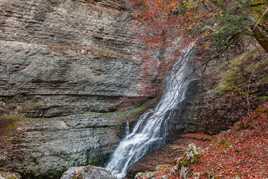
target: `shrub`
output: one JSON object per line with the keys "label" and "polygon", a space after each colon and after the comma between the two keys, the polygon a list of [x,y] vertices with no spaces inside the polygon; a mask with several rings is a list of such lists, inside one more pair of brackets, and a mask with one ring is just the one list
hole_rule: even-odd
{"label": "shrub", "polygon": [[198,162],[200,157],[200,149],[194,144],[189,144],[187,149],[182,158],[179,159],[177,163],[179,169],[180,168],[185,167],[189,167],[190,164],[194,164]]}
{"label": "shrub", "polygon": [[225,12],[219,16],[218,19],[220,26],[219,30],[216,31],[213,35],[213,42],[217,50],[220,51],[228,48],[236,43],[236,41],[241,33],[247,31],[248,28],[250,23],[249,19],[246,16],[242,15],[232,14],[228,12]]}

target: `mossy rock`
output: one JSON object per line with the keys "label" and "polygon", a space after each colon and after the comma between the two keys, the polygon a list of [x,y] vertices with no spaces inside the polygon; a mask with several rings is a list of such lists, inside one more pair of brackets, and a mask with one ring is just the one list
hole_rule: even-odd
{"label": "mossy rock", "polygon": [[216,92],[221,95],[229,92],[233,92],[242,96],[254,95],[258,98],[262,98],[268,96],[267,92],[262,90],[262,88],[268,85],[268,59],[267,55],[261,55],[261,52],[258,50],[252,50],[244,53],[232,60],[227,71],[222,74],[222,78],[216,88]]}

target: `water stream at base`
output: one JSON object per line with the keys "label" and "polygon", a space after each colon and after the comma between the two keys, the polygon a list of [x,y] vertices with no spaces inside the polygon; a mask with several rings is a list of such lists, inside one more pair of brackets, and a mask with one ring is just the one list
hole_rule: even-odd
{"label": "water stream at base", "polygon": [[193,49],[193,43],[189,47],[185,48],[183,54],[179,60],[174,64],[169,74],[165,80],[165,89],[163,95],[155,108],[150,110],[139,117],[138,121],[133,130],[125,136],[114,152],[109,162],[106,167],[112,174],[118,178],[123,178],[126,176],[128,168],[139,160],[152,150],[160,147],[166,143],[166,139],[168,132],[168,121],[173,118],[177,109],[179,104],[185,99],[185,96],[188,86],[193,79],[193,68],[189,62]]}

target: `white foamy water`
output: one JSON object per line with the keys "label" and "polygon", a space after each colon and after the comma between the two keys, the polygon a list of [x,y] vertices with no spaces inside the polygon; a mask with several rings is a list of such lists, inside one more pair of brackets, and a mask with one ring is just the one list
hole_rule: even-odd
{"label": "white foamy water", "polygon": [[165,80],[165,89],[163,95],[160,100],[156,107],[145,113],[139,117],[138,121],[133,130],[133,131],[126,135],[126,136],[120,143],[113,154],[109,162],[106,167],[112,174],[118,178],[123,178],[126,176],[128,168],[143,157],[149,152],[153,149],[158,148],[164,144],[165,144],[168,131],[168,121],[174,116],[175,112],[179,105],[185,98],[185,96],[188,86],[192,80],[193,69],[189,62],[193,50],[193,43],[187,48],[185,49],[183,54],[181,58],[174,64],[169,74]]}

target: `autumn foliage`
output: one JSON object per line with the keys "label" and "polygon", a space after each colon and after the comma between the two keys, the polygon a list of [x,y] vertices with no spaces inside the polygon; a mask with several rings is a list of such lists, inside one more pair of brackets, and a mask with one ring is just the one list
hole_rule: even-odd
{"label": "autumn foliage", "polygon": [[[192,178],[196,177],[201,179],[214,178],[227,178],[256,179],[263,179],[268,177],[268,125],[268,102],[259,107],[253,112],[250,113],[237,122],[230,130],[222,132],[219,134],[203,140],[205,134],[187,134],[183,136],[187,141],[189,137],[198,139],[196,143],[194,142],[197,146],[201,148],[201,155],[196,163],[189,165],[187,177]],[[171,179],[181,179],[180,171],[174,172],[171,167],[169,170],[160,170],[155,173],[156,178],[160,178],[166,176]]]}
{"label": "autumn foliage", "polygon": [[207,149],[205,149],[203,154],[200,159],[200,163],[192,166],[192,170],[201,174],[205,177],[209,175],[221,178],[222,177],[232,178],[236,177],[245,178],[256,178],[260,179],[268,177],[268,152],[267,148],[268,144],[268,102],[258,108],[255,112],[250,113],[247,117],[242,118],[240,121],[235,124],[233,128],[226,132],[221,133],[214,138]]}
{"label": "autumn foliage", "polygon": [[[189,35],[190,29],[193,29],[196,24],[198,24],[200,19],[210,15],[206,12],[200,13],[196,10],[195,3],[189,4],[183,4],[187,1],[179,0],[130,0],[129,3],[132,10],[132,15],[138,24],[136,26],[143,26],[142,30],[137,34],[137,38],[144,46],[144,51],[138,55],[143,61],[142,74],[142,78],[145,83],[140,85],[143,87],[142,93],[146,94],[157,92],[150,86],[144,85],[149,83],[144,81],[152,80],[157,82],[162,80],[168,71],[181,54],[181,50],[185,48],[190,42],[195,40],[197,38]],[[184,7],[188,11],[183,11],[180,7]],[[157,77],[154,79],[155,73]]]}

